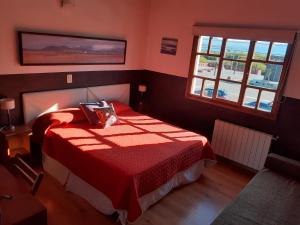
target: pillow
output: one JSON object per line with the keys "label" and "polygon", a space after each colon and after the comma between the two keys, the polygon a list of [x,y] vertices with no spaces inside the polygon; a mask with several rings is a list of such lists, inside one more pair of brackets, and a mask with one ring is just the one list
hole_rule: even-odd
{"label": "pillow", "polygon": [[115,111],[117,114],[130,110],[132,110],[131,107],[126,104],[120,102],[116,100],[110,100],[112,101],[108,101],[108,103],[112,103]]}
{"label": "pillow", "polygon": [[47,113],[40,116],[34,121],[32,128],[32,140],[36,143],[42,143],[44,135],[49,128],[63,124],[74,123],[86,122],[86,118],[85,116],[79,108],[66,108],[68,109],[64,109],[53,112]]}
{"label": "pillow", "polygon": [[109,104],[105,101],[100,101],[102,102],[90,103],[80,103],[80,107],[90,124],[95,125],[99,125],[103,128],[110,126],[117,122],[118,122],[118,118],[115,112],[113,104]]}
{"label": "pillow", "polygon": [[104,101],[99,101],[101,102],[91,103],[80,103],[80,107],[86,118],[89,122],[90,124],[97,125],[99,123],[99,119],[95,112],[95,109],[103,107],[107,107],[109,105]]}
{"label": "pillow", "polygon": [[102,107],[95,109],[95,112],[99,120],[99,125],[103,128],[109,127],[118,122],[118,118],[115,112],[113,104],[109,104],[108,106]]}

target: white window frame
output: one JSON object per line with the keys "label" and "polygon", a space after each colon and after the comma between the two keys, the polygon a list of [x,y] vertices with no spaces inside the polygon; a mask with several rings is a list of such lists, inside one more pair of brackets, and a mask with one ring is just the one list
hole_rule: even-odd
{"label": "white window frame", "polygon": [[[263,29],[226,27],[212,26],[206,26],[196,25],[193,31],[194,36],[192,52],[188,79],[186,91],[186,97],[191,99],[216,105],[263,117],[270,119],[276,119],[278,112],[283,92],[284,85],[285,85],[295,43],[296,31],[292,30]],[[241,85],[240,95],[237,103],[233,103],[229,101],[216,98],[218,87],[220,80],[222,63],[224,59],[225,45],[227,39],[241,39],[250,40],[250,45],[246,61],[245,72]],[[199,36],[222,37],[224,40],[221,49],[219,65],[217,76],[215,80],[215,84],[212,98],[207,98],[193,94],[192,91],[192,82],[194,77],[200,77],[194,74],[196,57],[200,55],[210,55],[201,53],[197,52]],[[259,92],[256,105],[254,109],[243,106],[243,100],[245,93],[247,87],[253,88],[247,84],[251,62],[257,62],[279,64],[283,66],[283,67],[277,90],[272,90],[275,94],[272,110],[271,112],[267,112],[259,110],[257,108],[259,104],[258,102],[262,91],[269,91],[271,90],[261,87],[252,87],[259,90]],[[283,63],[277,63],[269,60],[270,51],[271,47],[270,46],[266,60],[256,60],[252,58],[256,41],[269,41],[271,46],[273,42],[282,42],[289,43],[285,59]],[[204,80],[209,80],[209,78],[204,78]],[[203,81],[201,90],[203,90]]]}

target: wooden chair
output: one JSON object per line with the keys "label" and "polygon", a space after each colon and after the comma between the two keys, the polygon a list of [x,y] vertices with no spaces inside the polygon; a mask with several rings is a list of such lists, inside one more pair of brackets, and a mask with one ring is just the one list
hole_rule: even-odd
{"label": "wooden chair", "polygon": [[43,172],[37,172],[33,169],[22,159],[20,154],[17,154],[14,158],[13,162],[13,166],[17,169],[26,180],[27,182],[31,184],[31,194],[34,195],[36,194],[42,181],[44,174]]}

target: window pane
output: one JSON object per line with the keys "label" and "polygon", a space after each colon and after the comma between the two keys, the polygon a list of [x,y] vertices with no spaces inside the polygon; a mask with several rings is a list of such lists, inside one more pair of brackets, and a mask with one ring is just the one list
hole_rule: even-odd
{"label": "window pane", "polygon": [[273,111],[272,110],[273,104],[275,96],[275,93],[273,92],[266,91],[262,91],[259,102],[258,109],[259,110],[269,112]]}
{"label": "window pane", "polygon": [[223,38],[219,37],[213,37],[211,41],[210,52],[209,50],[210,54],[213,54],[220,55],[222,43],[223,42]]}
{"label": "window pane", "polygon": [[202,85],[203,79],[199,78],[193,78],[192,82],[191,91],[190,93],[194,95],[196,95],[200,96],[201,92]]}
{"label": "window pane", "polygon": [[267,58],[268,50],[269,50],[270,42],[262,41],[257,41],[255,45],[254,53],[253,55],[253,59],[260,60],[264,60],[264,62]]}
{"label": "window pane", "polygon": [[234,61],[224,60],[223,62],[221,74],[221,78],[224,79],[230,80],[239,81],[241,82],[243,78],[245,67],[245,63]]}
{"label": "window pane", "polygon": [[215,79],[217,74],[219,61],[219,57],[197,55],[195,65],[194,75],[211,78]]}
{"label": "window pane", "polygon": [[203,97],[212,98],[215,84],[215,82],[210,80],[205,80],[204,85],[204,90],[202,94]]}
{"label": "window pane", "polygon": [[207,53],[208,51],[209,39],[211,38],[208,36],[200,36],[198,40],[198,47],[197,52],[202,53]]}
{"label": "window pane", "polygon": [[271,49],[270,57],[270,61],[279,62],[284,62],[285,57],[288,45],[289,44],[285,43],[274,42]]}
{"label": "window pane", "polygon": [[231,59],[242,60],[246,60],[248,55],[248,52],[250,44],[250,40],[229,39],[228,39],[226,45],[224,58]]}
{"label": "window pane", "polygon": [[239,98],[241,85],[239,84],[226,81],[220,81],[219,84],[218,90],[217,97],[220,98],[235,102],[239,102],[238,101]]}
{"label": "window pane", "polygon": [[243,102],[243,106],[250,108],[255,108],[256,104],[259,91],[258,89],[250,88],[246,88],[245,94]]}
{"label": "window pane", "polygon": [[249,77],[248,82],[249,85],[259,87],[271,89],[276,90],[278,86],[280,78],[282,71],[282,65],[271,64],[263,63],[259,63],[253,62],[251,65]]}

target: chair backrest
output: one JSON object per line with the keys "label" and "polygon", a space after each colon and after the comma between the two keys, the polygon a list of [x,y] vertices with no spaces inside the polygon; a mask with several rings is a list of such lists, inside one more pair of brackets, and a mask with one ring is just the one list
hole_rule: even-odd
{"label": "chair backrest", "polygon": [[17,154],[14,159],[14,163],[13,164],[14,166],[21,174],[26,180],[27,182],[31,184],[31,194],[34,195],[35,195],[38,190],[41,183],[44,175],[43,172],[37,172],[32,168],[22,159],[20,154]]}

